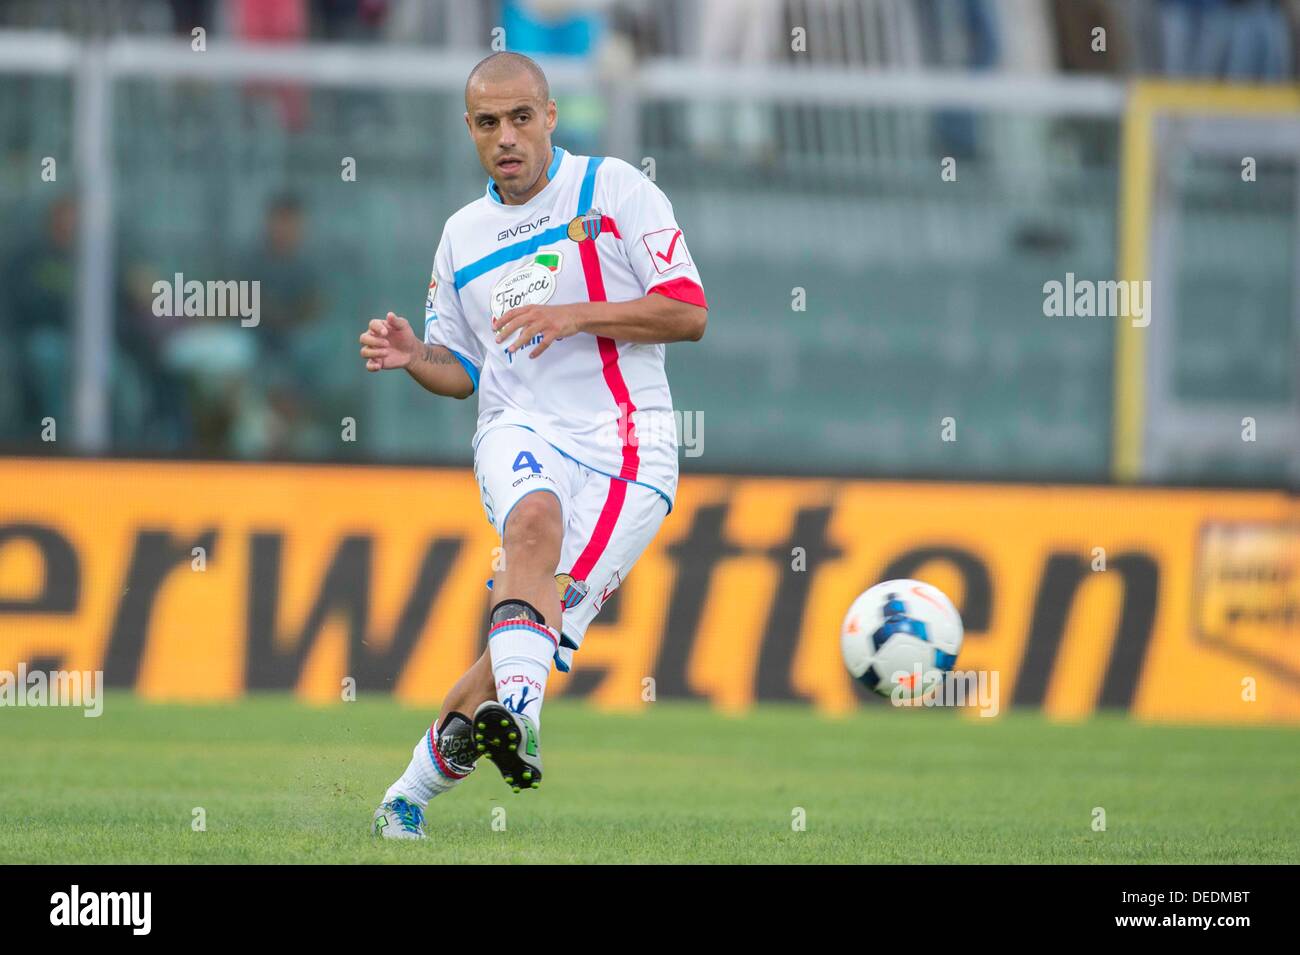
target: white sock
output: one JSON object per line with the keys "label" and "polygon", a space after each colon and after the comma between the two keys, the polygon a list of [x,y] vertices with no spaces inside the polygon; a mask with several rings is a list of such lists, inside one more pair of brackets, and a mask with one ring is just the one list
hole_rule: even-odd
{"label": "white sock", "polygon": [[425,808],[431,798],[451,789],[463,779],[463,775],[458,774],[434,753],[434,741],[437,725],[436,721],[424,735],[414,749],[411,761],[402,776],[389,787],[383,799],[386,803],[399,795]]}
{"label": "white sock", "polygon": [[500,621],[490,628],[488,641],[498,701],[513,712],[528,716],[538,728],[547,679],[560,636],[549,626],[521,617]]}

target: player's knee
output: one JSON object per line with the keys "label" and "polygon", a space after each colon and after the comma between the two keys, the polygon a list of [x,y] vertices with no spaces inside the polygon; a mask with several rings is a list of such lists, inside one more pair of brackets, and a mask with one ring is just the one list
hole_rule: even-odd
{"label": "player's knee", "polygon": [[513,549],[532,554],[546,547],[558,548],[561,538],[561,512],[558,501],[552,493],[537,492],[527,495],[516,504],[509,515],[505,528],[504,541],[508,556]]}

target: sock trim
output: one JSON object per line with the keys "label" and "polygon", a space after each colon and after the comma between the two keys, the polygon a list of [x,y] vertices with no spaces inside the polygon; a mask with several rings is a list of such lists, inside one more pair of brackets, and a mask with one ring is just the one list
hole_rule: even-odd
{"label": "sock trim", "polygon": [[511,631],[530,631],[544,636],[555,645],[555,649],[559,650],[559,639],[551,628],[543,624],[539,624],[525,618],[517,618],[504,621],[494,625],[490,629],[488,635],[489,640],[500,633]]}

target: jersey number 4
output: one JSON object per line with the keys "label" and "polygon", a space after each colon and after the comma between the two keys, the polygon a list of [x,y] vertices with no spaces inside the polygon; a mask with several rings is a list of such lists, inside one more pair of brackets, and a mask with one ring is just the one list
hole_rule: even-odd
{"label": "jersey number 4", "polygon": [[539,473],[542,469],[541,465],[537,463],[535,459],[531,453],[527,451],[521,451],[515,460],[512,470],[516,472],[526,468],[531,470],[534,474]]}

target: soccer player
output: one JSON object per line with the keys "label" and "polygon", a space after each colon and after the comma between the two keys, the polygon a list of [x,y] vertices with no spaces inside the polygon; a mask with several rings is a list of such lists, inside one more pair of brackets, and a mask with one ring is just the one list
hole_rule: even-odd
{"label": "soccer player", "polygon": [[[475,66],[465,86],[466,125],[489,180],[484,194],[446,220],[428,288],[424,341],[395,313],[371,321],[359,340],[368,371],[401,369],[430,393],[462,399],[480,395],[473,464],[485,513],[502,538],[505,562],[493,581],[486,650],[449,691],[437,719],[416,746],[410,763],[373,816],[372,831],[390,838],[423,838],[428,800],[455,787],[487,755],[515,792],[541,783],[540,717],[551,664],[567,672],[591,620],[628,574],[672,506],[678,475],[676,436],[664,361],[666,343],[701,339],[708,309],[702,285],[668,200],[653,182],[619,158],[572,155],[550,143],[559,118],[546,78],[535,62],[517,53],[494,53]],[[640,441],[638,428],[655,438]]]}

